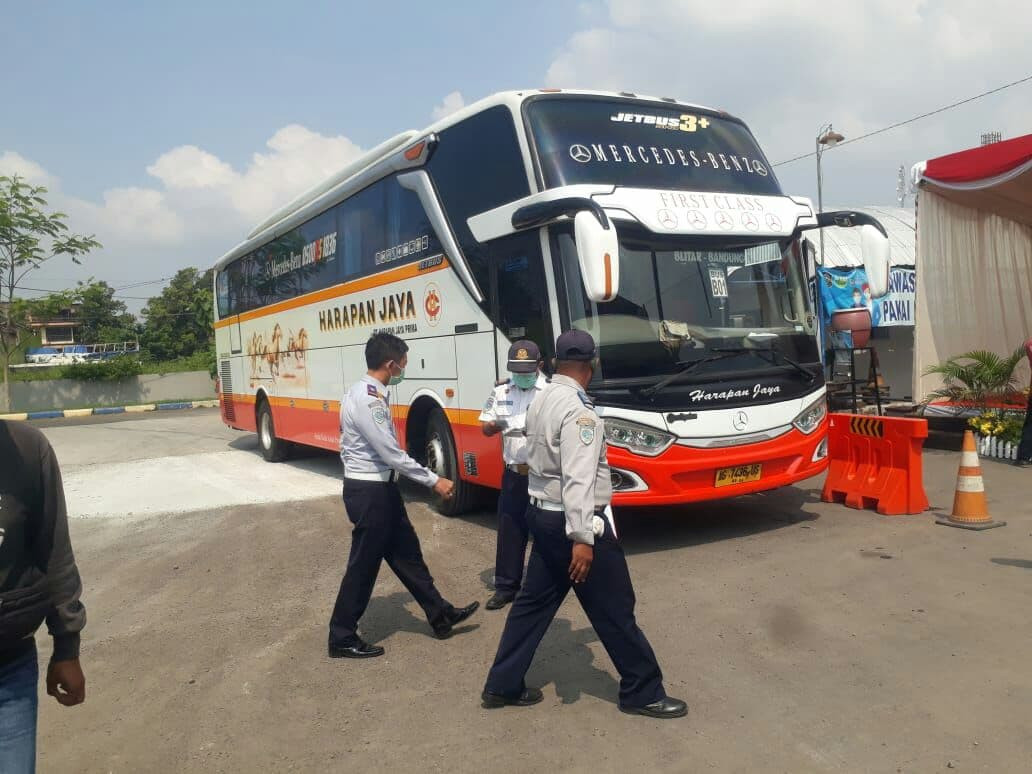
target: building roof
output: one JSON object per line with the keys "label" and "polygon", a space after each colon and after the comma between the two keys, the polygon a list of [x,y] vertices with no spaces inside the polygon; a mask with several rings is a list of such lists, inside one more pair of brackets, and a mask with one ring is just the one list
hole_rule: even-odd
{"label": "building roof", "polygon": [[[890,244],[890,262],[892,266],[914,266],[916,261],[916,216],[913,208],[888,207],[877,206],[843,207],[825,206],[825,212],[841,209],[855,210],[871,215],[879,220],[887,231]],[[824,229],[825,262],[820,260],[820,236],[815,232],[808,233],[807,237],[814,245],[818,254],[818,262],[825,267],[836,268],[851,268],[863,265],[860,247],[860,229],[854,228],[831,227]]]}

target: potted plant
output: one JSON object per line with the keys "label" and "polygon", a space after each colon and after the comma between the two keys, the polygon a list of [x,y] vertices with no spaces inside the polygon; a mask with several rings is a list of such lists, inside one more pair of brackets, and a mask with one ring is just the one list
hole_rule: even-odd
{"label": "potted plant", "polygon": [[925,374],[942,376],[943,386],[926,396],[925,403],[938,399],[943,399],[957,405],[958,409],[975,408],[982,414],[1010,405],[1023,406],[1022,392],[1018,388],[1015,370],[1018,364],[1026,356],[1023,347],[1006,357],[990,351],[976,350],[952,357],[942,363],[926,369]]}

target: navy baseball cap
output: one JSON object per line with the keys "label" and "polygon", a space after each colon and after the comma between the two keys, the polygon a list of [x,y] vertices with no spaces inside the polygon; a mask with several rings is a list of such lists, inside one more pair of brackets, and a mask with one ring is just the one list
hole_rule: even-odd
{"label": "navy baseball cap", "polygon": [[531,373],[537,370],[538,362],[541,358],[540,348],[533,342],[529,340],[519,340],[512,344],[509,350],[507,367],[510,372],[517,373]]}
{"label": "navy baseball cap", "polygon": [[589,333],[578,330],[569,330],[559,336],[556,343],[556,359],[571,361],[592,361],[596,356],[596,349],[594,339]]}

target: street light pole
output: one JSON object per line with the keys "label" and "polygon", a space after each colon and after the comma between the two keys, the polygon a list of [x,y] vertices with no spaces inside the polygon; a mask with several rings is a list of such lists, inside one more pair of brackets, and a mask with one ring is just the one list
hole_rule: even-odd
{"label": "street light pole", "polygon": [[[843,140],[844,136],[834,131],[832,124],[828,123],[819,129],[815,139],[817,174],[818,214],[823,214],[823,180],[821,160],[823,152],[828,148],[833,147]],[[820,348],[822,363],[824,358],[823,324],[820,301],[820,291],[819,276],[815,276],[815,304],[817,308],[818,323],[820,334]],[[820,228],[819,233],[819,244],[820,248],[818,266],[825,264],[825,255],[824,229]]]}

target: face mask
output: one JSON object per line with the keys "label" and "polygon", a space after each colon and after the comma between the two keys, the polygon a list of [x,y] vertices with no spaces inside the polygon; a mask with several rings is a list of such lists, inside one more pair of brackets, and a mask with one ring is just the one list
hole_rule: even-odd
{"label": "face mask", "polygon": [[533,388],[537,381],[537,373],[512,373],[512,380],[515,385],[520,388],[526,390]]}
{"label": "face mask", "polygon": [[389,379],[389,385],[394,386],[400,384],[404,380],[405,372],[405,368],[400,368],[398,375],[391,375]]}

